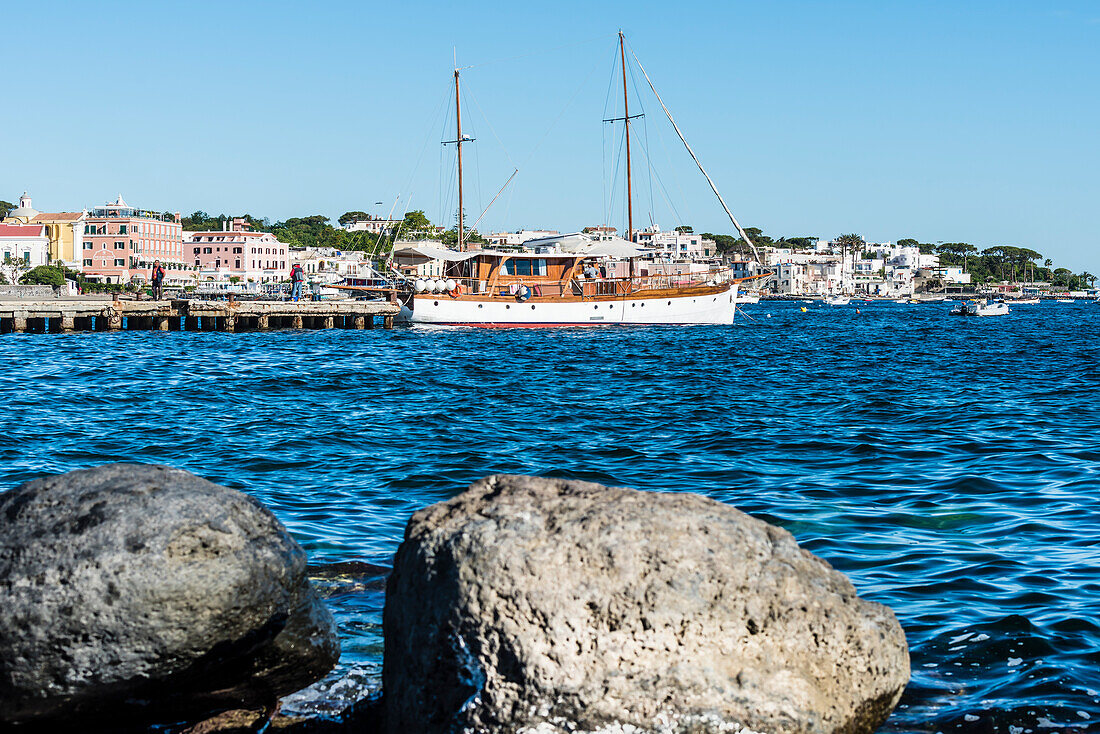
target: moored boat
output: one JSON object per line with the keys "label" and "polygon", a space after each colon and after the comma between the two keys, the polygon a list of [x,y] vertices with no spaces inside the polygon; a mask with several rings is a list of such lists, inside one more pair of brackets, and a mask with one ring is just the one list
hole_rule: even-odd
{"label": "moored boat", "polygon": [[[639,259],[644,253],[623,240],[595,240],[581,250],[503,252],[487,250],[456,254],[441,278],[415,281],[408,317],[412,322],[437,325],[494,327],[507,326],[531,327],[645,324],[733,324],[738,282],[729,276],[729,271],[683,272],[661,272],[660,264]],[[586,235],[570,235],[575,241]]]}
{"label": "moored boat", "polygon": [[1006,315],[1010,313],[1009,307],[1007,303],[1003,301],[992,302],[984,301],[965,301],[951,311],[951,315],[972,316],[984,317],[989,316]]}

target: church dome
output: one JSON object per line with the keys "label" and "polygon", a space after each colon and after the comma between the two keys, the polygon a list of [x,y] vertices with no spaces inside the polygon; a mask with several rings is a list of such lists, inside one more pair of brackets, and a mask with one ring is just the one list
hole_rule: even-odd
{"label": "church dome", "polygon": [[38,215],[40,213],[32,207],[32,201],[30,196],[25,192],[19,199],[19,206],[9,212],[8,217],[13,218],[21,218],[26,217],[28,220]]}

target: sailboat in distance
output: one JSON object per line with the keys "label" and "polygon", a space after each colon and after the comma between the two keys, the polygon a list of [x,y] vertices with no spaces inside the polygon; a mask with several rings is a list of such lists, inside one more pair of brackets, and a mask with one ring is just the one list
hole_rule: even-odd
{"label": "sailboat in distance", "polygon": [[[680,325],[733,323],[739,282],[749,278],[736,278],[725,266],[696,273],[689,263],[657,262],[652,253],[634,243],[630,146],[630,115],[624,36],[620,30],[618,37],[623,79],[623,116],[610,119],[625,123],[627,239],[601,233],[573,233],[526,241],[523,252],[471,249],[464,233],[462,159],[463,135],[459,69],[454,70],[456,137],[457,157],[458,191],[457,250],[421,245],[411,248],[423,257],[444,262],[443,274],[436,278],[417,278],[412,284],[408,318],[414,323],[482,327],[539,327],[656,324]],[[647,81],[675,129],[745,242],[753,244],[731,213],[646,75]]]}

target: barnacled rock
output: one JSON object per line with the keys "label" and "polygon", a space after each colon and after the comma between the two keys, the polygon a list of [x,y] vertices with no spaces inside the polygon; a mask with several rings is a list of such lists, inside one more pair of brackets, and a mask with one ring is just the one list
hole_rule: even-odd
{"label": "barnacled rock", "polygon": [[905,635],[889,608],[859,598],[847,578],[799,546],[789,533],[701,495],[641,492],[581,482],[496,475],[475,484],[464,494],[416,513],[409,522],[387,588],[383,684],[386,727],[388,732],[464,732],[554,734],[569,732],[871,732],[887,718],[908,682],[909,664]]}

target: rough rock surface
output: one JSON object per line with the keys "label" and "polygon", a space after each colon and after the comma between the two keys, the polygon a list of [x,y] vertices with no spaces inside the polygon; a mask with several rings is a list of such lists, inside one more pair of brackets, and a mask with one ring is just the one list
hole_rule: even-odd
{"label": "rough rock surface", "polygon": [[0,718],[0,722],[29,722],[77,716],[88,722],[100,714],[113,718],[199,714],[242,705],[265,705],[322,677],[337,661],[339,653],[332,616],[308,584],[305,553],[270,512],[249,496],[168,467],[116,464],[32,481],[0,495]]}
{"label": "rough rock surface", "polygon": [[383,683],[386,726],[388,732],[725,732],[871,732],[888,717],[909,679],[909,659],[904,633],[889,608],[860,599],[846,577],[797,545],[790,533],[699,495],[641,492],[580,482],[496,475],[480,481],[462,495],[416,513],[409,522],[387,587]]}

